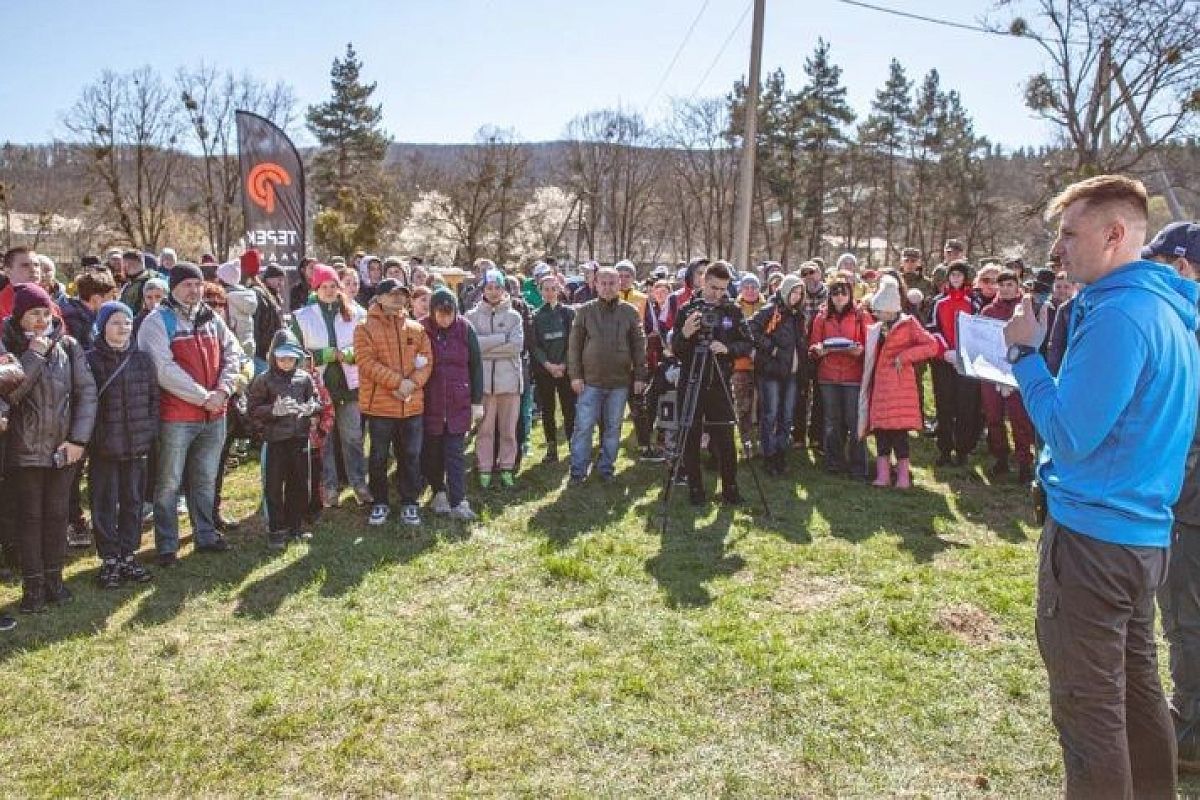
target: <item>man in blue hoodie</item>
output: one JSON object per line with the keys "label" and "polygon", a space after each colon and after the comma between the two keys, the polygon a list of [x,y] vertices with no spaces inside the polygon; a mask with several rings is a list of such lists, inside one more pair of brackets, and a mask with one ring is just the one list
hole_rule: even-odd
{"label": "man in blue hoodie", "polygon": [[1147,195],[1140,181],[1106,174],[1070,186],[1052,202],[1048,214],[1061,216],[1059,235],[1052,250],[1072,280],[1085,284],[1070,315],[1067,350],[1056,379],[1037,350],[1045,336],[1045,313],[1027,296],[1006,329],[1009,356],[1029,415],[1046,445],[1037,473],[1047,495],[1049,515],[1039,546],[1036,633],[1049,680],[1052,714],[1064,753],[1065,793],[1068,798],[1174,797],[1176,743],[1158,672],[1154,634],[1155,594],[1166,574],[1174,505],[1180,493],[1186,456],[1200,398],[1200,356],[1196,344],[1198,286],[1166,266],[1140,258],[1147,231]]}

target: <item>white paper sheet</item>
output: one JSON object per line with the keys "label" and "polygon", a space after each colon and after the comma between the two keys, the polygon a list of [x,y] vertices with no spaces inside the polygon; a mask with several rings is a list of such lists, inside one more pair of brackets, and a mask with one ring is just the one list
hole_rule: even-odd
{"label": "white paper sheet", "polygon": [[968,315],[960,312],[956,318],[957,341],[957,369],[962,375],[1016,389],[1017,383],[1007,359],[1007,348],[1004,337],[1005,321],[985,317]]}

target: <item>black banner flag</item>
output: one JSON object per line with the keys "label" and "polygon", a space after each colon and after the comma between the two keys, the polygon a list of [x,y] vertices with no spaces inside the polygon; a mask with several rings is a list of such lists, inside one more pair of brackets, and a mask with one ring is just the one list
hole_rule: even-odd
{"label": "black banner flag", "polygon": [[274,261],[283,266],[298,266],[305,253],[305,188],[302,162],[294,145],[282,130],[265,118],[250,112],[238,110],[236,116],[243,203],[246,225],[245,246],[259,249],[264,264]]}

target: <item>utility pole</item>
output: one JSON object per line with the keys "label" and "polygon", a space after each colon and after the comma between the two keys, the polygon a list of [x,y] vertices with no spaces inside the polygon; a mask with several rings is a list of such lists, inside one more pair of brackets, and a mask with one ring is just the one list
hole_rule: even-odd
{"label": "utility pole", "polygon": [[1172,216],[1175,221],[1185,220],[1184,211],[1159,155],[1153,148],[1140,114],[1119,67],[1110,64],[1111,74],[1115,79],[1122,96],[1141,147],[1148,151],[1154,165]]}
{"label": "utility pole", "polygon": [[757,133],[757,121],[765,8],[765,0],[754,0],[754,7],[749,76],[745,100],[743,146],[741,156],[736,210],[733,255],[735,268],[739,271],[750,270],[750,233],[754,180]]}

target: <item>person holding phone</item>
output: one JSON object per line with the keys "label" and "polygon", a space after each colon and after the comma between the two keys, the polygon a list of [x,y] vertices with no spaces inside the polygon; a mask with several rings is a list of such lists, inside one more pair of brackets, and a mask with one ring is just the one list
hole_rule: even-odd
{"label": "person holding phone", "polygon": [[96,386],[80,344],[64,332],[63,323],[54,315],[51,297],[41,287],[31,283],[16,286],[13,293],[13,311],[2,327],[4,348],[20,361],[25,379],[3,397],[10,406],[7,456],[16,469],[15,494],[19,518],[21,564],[23,588],[20,611],[30,613],[44,611],[48,603],[57,604],[72,598],[61,578],[66,555],[67,504],[62,501],[69,492],[74,470],[65,468],[80,461],[92,435],[97,405]]}

